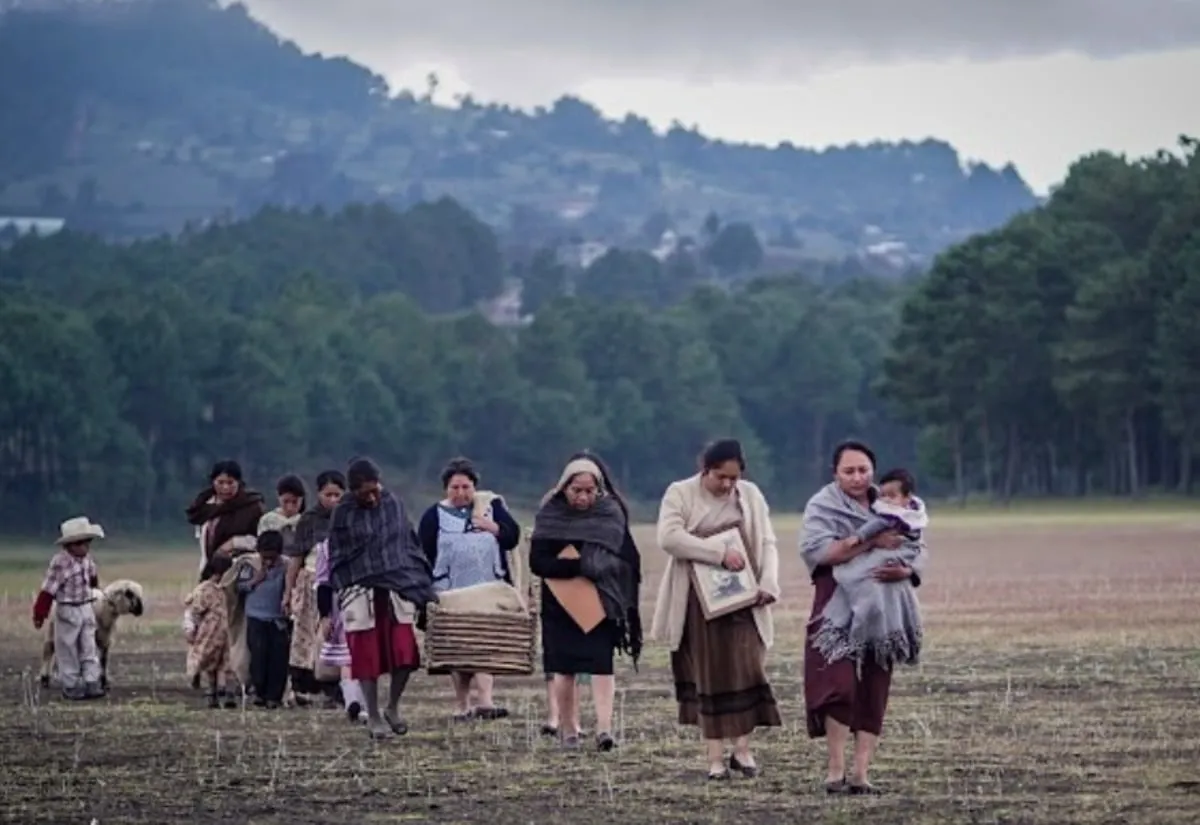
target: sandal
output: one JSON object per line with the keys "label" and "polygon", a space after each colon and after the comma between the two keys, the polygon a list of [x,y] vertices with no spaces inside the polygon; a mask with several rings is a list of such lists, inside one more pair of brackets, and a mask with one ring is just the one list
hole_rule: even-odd
{"label": "sandal", "polygon": [[395,734],[387,724],[386,720],[384,720],[384,725],[379,727],[369,720],[367,724],[368,733],[370,738],[375,741],[382,741],[392,738]]}
{"label": "sandal", "polygon": [[388,710],[383,712],[382,717],[385,722],[393,733],[401,736],[407,734],[408,730],[408,725],[404,720],[394,715],[392,711]]}

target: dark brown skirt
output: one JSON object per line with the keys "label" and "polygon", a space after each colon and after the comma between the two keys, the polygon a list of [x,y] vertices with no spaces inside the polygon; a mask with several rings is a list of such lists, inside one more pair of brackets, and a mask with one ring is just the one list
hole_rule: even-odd
{"label": "dark brown skirt", "polygon": [[804,663],[804,681],[807,727],[810,738],[825,737],[827,717],[856,732],[860,731],[878,736],[881,732],[890,693],[892,672],[880,666],[869,655],[863,663],[861,674],[856,671],[855,662],[848,658],[830,664],[813,644],[813,637],[822,613],[835,590],[836,584],[831,572],[816,575],[813,605],[807,630]]}
{"label": "dark brown skirt", "polygon": [[781,718],[765,670],[765,648],[749,608],[708,621],[704,617],[701,605],[694,592],[690,590],[682,640],[679,650],[672,653],[671,662],[679,711],[679,724],[699,725],[705,740],[733,739],[750,734],[756,727],[781,727]]}

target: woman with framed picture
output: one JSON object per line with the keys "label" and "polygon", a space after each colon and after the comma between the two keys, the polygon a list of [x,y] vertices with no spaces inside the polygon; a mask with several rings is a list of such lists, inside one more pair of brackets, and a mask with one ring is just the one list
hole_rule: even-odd
{"label": "woman with framed picture", "polygon": [[[781,726],[781,719],[765,669],[765,656],[773,641],[772,605],[779,597],[777,544],[765,498],[757,486],[743,477],[746,466],[741,444],[728,438],[711,444],[702,453],[700,473],[669,485],[661,503],[657,527],[658,544],[671,558],[660,584],[651,635],[670,646],[680,724],[699,726],[706,742],[709,780],[727,779],[735,772],[752,779],[759,771],[750,749],[750,734],[758,727]],[[732,742],[733,753],[725,763],[725,742]]]}

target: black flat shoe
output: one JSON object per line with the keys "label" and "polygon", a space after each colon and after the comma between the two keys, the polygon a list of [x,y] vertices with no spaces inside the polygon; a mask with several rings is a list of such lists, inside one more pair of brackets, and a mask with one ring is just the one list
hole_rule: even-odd
{"label": "black flat shoe", "polygon": [[881,795],[882,791],[875,786],[869,783],[848,783],[847,787],[849,795],[870,795],[874,796]]}
{"label": "black flat shoe", "polygon": [[825,781],[824,786],[825,792],[829,795],[838,795],[848,793],[848,785],[847,781],[844,777],[840,779],[831,781]]}
{"label": "black flat shoe", "polygon": [[731,774],[728,768],[723,768],[722,770],[714,772],[710,771],[707,775],[707,781],[725,781],[731,779]]}
{"label": "black flat shoe", "polygon": [[557,727],[547,724],[543,724],[540,731],[541,735],[547,737],[557,737],[559,733],[559,729]]}
{"label": "black flat shoe", "polygon": [[735,772],[739,772],[746,778],[756,778],[759,774],[759,769],[757,766],[745,765],[740,762],[736,756],[731,755],[729,762],[730,771]]}
{"label": "black flat shoe", "polygon": [[601,733],[596,736],[597,748],[600,752],[611,752],[616,746],[615,741],[611,735],[607,733]]}

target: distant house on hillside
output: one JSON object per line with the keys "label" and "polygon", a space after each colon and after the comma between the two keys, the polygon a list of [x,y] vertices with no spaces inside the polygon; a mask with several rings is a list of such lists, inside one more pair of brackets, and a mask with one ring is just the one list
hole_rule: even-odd
{"label": "distant house on hillside", "polygon": [[559,247],[558,256],[560,263],[579,268],[586,269],[609,250],[609,245],[596,241],[580,241],[582,242],[565,244]]}
{"label": "distant house on hillside", "polygon": [[21,236],[35,233],[41,236],[52,235],[62,230],[65,226],[65,218],[0,215],[0,236],[9,235]]}
{"label": "distant house on hillside", "polygon": [[522,281],[517,280],[508,284],[502,294],[482,305],[481,311],[490,322],[498,326],[517,326],[527,323],[527,319],[522,318],[521,311],[523,285]]}
{"label": "distant house on hillside", "polygon": [[916,260],[905,242],[897,240],[887,240],[868,245],[863,251],[865,257],[884,260],[890,265],[897,268],[903,268]]}
{"label": "distant house on hillside", "polygon": [[557,210],[557,214],[560,219],[567,221],[575,221],[580,219],[592,211],[594,207],[593,201],[589,200],[575,200],[561,204]]}

